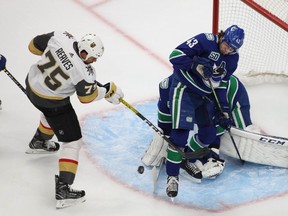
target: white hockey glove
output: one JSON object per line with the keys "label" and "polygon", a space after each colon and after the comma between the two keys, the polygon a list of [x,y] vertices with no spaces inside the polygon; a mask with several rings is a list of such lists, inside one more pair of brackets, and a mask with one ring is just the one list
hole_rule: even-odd
{"label": "white hockey glove", "polygon": [[213,158],[209,158],[208,160],[203,166],[202,174],[203,178],[213,179],[220,175],[223,171],[225,166],[225,161],[220,159],[218,160]]}
{"label": "white hockey glove", "polygon": [[106,89],[106,88],[98,86],[97,87],[98,94],[96,98],[95,97],[95,101],[96,101],[100,100],[104,98],[107,90]]}
{"label": "white hockey glove", "polygon": [[106,87],[107,93],[106,91],[105,99],[109,102],[113,104],[115,104],[115,105],[120,103],[120,100],[119,99],[124,97],[124,95],[120,87],[117,87],[114,82],[110,82],[104,85],[105,89]]}
{"label": "white hockey glove", "polygon": [[[211,148],[211,150],[215,153],[211,155],[203,165],[202,162],[198,160],[194,163],[202,172],[203,179],[204,178],[209,179],[213,179],[220,175],[223,171],[225,166],[225,162],[224,160],[219,158],[219,150],[214,148]],[[218,158],[217,156],[218,154]]]}

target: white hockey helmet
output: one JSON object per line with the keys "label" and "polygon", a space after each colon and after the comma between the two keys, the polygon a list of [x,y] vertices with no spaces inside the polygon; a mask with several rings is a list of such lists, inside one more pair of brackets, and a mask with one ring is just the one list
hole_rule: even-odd
{"label": "white hockey helmet", "polygon": [[89,57],[93,57],[98,58],[102,56],[104,51],[104,47],[102,42],[100,38],[94,34],[85,34],[78,43],[79,55],[84,49],[87,53],[86,59],[84,59],[84,61],[88,59]]}

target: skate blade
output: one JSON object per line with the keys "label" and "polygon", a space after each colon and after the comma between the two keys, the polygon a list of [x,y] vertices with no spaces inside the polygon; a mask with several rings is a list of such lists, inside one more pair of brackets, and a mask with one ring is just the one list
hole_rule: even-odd
{"label": "skate blade", "polygon": [[85,202],[86,200],[86,198],[84,197],[82,197],[77,199],[73,199],[57,200],[56,203],[56,209],[61,209],[76,205],[76,204]]}
{"label": "skate blade", "polygon": [[58,152],[59,151],[48,151],[41,149],[30,149],[30,148],[26,150],[25,153],[28,154],[54,154]]}
{"label": "skate blade", "polygon": [[199,184],[201,183],[201,179],[194,178],[194,177],[188,174],[185,170],[182,169],[181,168],[179,173],[180,175],[188,180],[192,181],[196,183],[200,183]]}

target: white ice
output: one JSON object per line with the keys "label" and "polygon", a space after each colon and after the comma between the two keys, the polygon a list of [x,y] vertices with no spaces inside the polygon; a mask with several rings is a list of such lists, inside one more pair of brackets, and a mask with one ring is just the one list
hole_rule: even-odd
{"label": "white ice", "polygon": [[[145,0],[105,0],[101,1],[93,0],[0,0],[0,26],[1,32],[0,53],[7,57],[7,68],[23,86],[28,69],[39,58],[30,54],[27,48],[29,42],[35,35],[53,31],[57,29],[70,31],[77,39],[86,33],[97,33],[102,39],[105,46],[105,52],[103,56],[95,65],[99,81],[106,82],[113,80],[123,89],[127,101],[134,103],[157,97],[158,93],[158,82],[171,73],[171,67],[168,61],[168,56],[175,46],[192,36],[201,32],[211,32],[212,1],[206,0],[199,1],[193,0]],[[0,76],[0,98],[3,103],[3,109],[0,113],[0,168],[1,172],[0,183],[0,216],[21,215],[50,215],[83,215],[87,216],[98,215],[156,216],[193,215],[201,216],[212,215],[247,215],[251,216],[288,215],[287,194],[252,203],[225,211],[214,213],[203,210],[189,209],[146,196],[122,186],[109,177],[89,158],[85,148],[81,151],[79,167],[74,187],[87,190],[87,201],[83,204],[61,210],[55,210],[54,189],[54,175],[58,172],[57,161],[58,155],[41,156],[35,155],[25,155],[25,151],[39,123],[39,112],[33,107],[20,89],[2,72]],[[248,87],[251,98],[251,110],[254,122],[262,127],[265,131],[274,135],[287,136],[288,118],[286,94],[287,88],[284,84],[274,85],[268,85]],[[105,100],[87,105],[80,104],[76,97],[72,97],[72,102],[81,121],[92,113],[100,113],[115,108]],[[124,109],[123,104],[118,107]],[[250,41],[246,41],[247,47]],[[282,183],[288,184],[288,180]]]}

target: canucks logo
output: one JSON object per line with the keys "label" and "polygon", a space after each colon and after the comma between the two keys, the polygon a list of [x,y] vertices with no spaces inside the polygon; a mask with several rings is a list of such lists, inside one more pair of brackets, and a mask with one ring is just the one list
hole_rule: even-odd
{"label": "canucks logo", "polygon": [[160,82],[160,88],[164,89],[168,89],[169,85],[169,78],[165,78],[164,80]]}
{"label": "canucks logo", "polygon": [[224,77],[227,73],[226,68],[226,62],[224,61],[222,61],[220,65],[221,66],[218,66],[214,67],[214,71],[213,76],[220,76]]}
{"label": "canucks logo", "polygon": [[210,33],[205,33],[206,39],[210,41],[214,41],[214,35]]}

